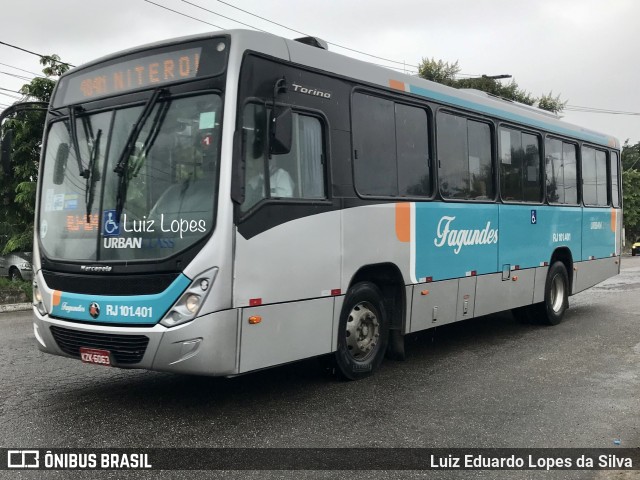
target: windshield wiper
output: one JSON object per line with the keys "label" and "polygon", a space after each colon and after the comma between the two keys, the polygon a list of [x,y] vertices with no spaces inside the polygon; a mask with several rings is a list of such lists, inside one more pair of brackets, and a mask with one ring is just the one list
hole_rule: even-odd
{"label": "windshield wiper", "polygon": [[100,143],[102,132],[100,128],[93,142],[93,147],[90,156],[87,172],[89,172],[86,178],[85,201],[87,223],[90,223],[90,214],[93,204],[95,187],[95,183],[100,180],[100,175],[96,163],[98,157],[100,148]]}
{"label": "windshield wiper", "polygon": [[[126,198],[129,180],[128,169],[129,160],[135,149],[137,140],[159,97],[165,91],[162,89],[156,89],[145,105],[140,115],[134,125],[123,150],[113,171],[119,175],[119,179],[116,202],[116,221],[119,222]],[[155,120],[159,121],[157,115]]]}
{"label": "windshield wiper", "polygon": [[91,223],[90,214],[94,199],[95,183],[100,180],[100,174],[96,167],[96,162],[99,154],[102,129],[98,130],[97,136],[94,137],[91,121],[88,116],[82,116],[82,122],[86,141],[91,148],[89,154],[88,168],[83,168],[78,139],[77,126],[76,107],[69,106],[70,135],[79,169],[79,175],[86,179],[85,186],[86,223]]}
{"label": "windshield wiper", "polygon": [[70,105],[69,110],[70,135],[79,169],[79,175],[84,178],[88,179],[89,175],[89,170],[83,168],[78,141],[77,135],[76,122],[76,107]]}

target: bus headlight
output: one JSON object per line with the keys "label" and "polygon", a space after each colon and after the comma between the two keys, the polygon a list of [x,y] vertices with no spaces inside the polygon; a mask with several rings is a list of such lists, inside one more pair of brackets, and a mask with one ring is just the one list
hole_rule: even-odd
{"label": "bus headlight", "polygon": [[190,294],[186,299],[185,305],[186,307],[189,312],[194,314],[198,311],[200,304],[201,297],[197,295],[193,294]]}
{"label": "bus headlight", "polygon": [[43,316],[47,314],[46,308],[45,308],[42,295],[39,289],[37,282],[33,281],[33,304],[41,315]]}
{"label": "bus headlight", "polygon": [[207,296],[211,289],[210,287],[215,279],[218,269],[212,268],[195,277],[188,288],[160,322],[163,326],[172,327],[193,320],[198,314]]}

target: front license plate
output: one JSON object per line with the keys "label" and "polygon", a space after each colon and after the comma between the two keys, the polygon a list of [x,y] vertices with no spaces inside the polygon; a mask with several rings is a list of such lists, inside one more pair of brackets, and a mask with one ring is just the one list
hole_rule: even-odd
{"label": "front license plate", "polygon": [[106,350],[94,349],[95,348],[80,347],[80,355],[82,362],[106,366],[111,366],[110,352]]}

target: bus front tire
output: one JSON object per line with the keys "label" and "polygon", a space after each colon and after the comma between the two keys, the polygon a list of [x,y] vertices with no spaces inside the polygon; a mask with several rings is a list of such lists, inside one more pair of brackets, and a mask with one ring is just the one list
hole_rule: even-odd
{"label": "bus front tire", "polygon": [[341,377],[348,380],[357,380],[371,375],[380,365],[384,357],[387,347],[389,331],[387,317],[381,293],[377,286],[370,282],[360,282],[353,286],[346,294],[342,308],[338,332],[337,349],[335,353],[336,366]]}

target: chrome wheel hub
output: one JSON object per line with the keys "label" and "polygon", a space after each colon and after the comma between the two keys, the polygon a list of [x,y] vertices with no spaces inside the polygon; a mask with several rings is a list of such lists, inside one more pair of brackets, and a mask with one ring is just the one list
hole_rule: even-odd
{"label": "chrome wheel hub", "polygon": [[557,313],[562,309],[564,301],[565,291],[565,284],[563,280],[561,275],[558,274],[553,277],[551,284],[551,293],[550,291],[551,306],[552,310]]}
{"label": "chrome wheel hub", "polygon": [[352,357],[357,360],[362,360],[369,356],[377,344],[380,334],[380,326],[378,318],[372,305],[368,302],[361,302],[353,307],[347,319],[346,326],[346,341],[347,347]]}

